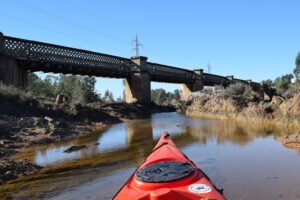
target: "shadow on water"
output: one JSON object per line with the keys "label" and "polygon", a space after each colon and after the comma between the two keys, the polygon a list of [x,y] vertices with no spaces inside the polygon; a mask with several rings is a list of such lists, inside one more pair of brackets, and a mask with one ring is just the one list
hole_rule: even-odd
{"label": "shadow on water", "polygon": [[[82,199],[86,198],[93,199],[110,199],[132,173],[137,166],[141,164],[154,147],[162,132],[167,131],[172,135],[172,138],[178,147],[184,151],[195,163],[202,166],[206,172],[211,173],[216,182],[222,186],[229,184],[222,176],[216,161],[221,159],[229,165],[234,159],[238,160],[240,158],[234,158],[237,149],[241,151],[253,148],[257,148],[255,141],[264,140],[269,143],[271,141],[278,144],[273,138],[281,134],[282,130],[269,126],[262,126],[226,121],[188,118],[182,115],[174,113],[162,113],[160,114],[154,114],[147,118],[129,121],[125,123],[116,124],[106,130],[100,130],[86,136],[63,142],[27,149],[16,157],[29,159],[45,167],[45,168],[35,175],[27,176],[0,186],[0,198],[13,199],[37,199],[41,198],[52,199],[72,199],[77,198]],[[73,145],[87,145],[86,149],[68,154],[63,151]],[[224,156],[219,158],[219,154],[226,152],[227,148],[232,149]],[[232,160],[224,161],[223,157],[232,155]],[[235,172],[229,171],[229,175]]]}

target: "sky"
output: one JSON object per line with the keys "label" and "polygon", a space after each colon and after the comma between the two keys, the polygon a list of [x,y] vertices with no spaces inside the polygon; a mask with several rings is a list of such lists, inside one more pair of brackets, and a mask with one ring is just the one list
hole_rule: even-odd
{"label": "sky", "polygon": [[[237,78],[248,79],[259,82],[266,79],[273,79],[284,74],[291,73],[295,67],[295,58],[300,49],[300,1],[296,0],[170,0],[55,0],[49,1],[41,0],[0,0],[0,31],[5,35],[67,46],[130,58],[133,54],[131,42],[137,34],[143,46],[140,54],[147,57],[149,61],[189,69],[203,68],[207,72],[209,63],[211,67],[211,73],[222,75],[233,75]],[[116,97],[122,95],[123,90],[122,79],[97,78],[96,90],[102,94],[106,89],[112,90]],[[150,83],[152,88],[163,88],[169,91],[181,88],[179,84]],[[40,73],[41,77],[45,76]]]}

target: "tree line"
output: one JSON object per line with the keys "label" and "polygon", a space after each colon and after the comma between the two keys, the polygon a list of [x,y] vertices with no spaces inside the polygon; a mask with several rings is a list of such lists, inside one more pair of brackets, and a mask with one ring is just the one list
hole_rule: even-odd
{"label": "tree line", "polygon": [[95,88],[96,80],[94,77],[87,77],[72,75],[59,75],[59,77],[51,75],[47,75],[44,79],[42,79],[34,73],[30,73],[28,77],[28,90],[32,95],[36,97],[55,98],[59,94],[63,94],[68,96],[71,103],[81,103],[104,102],[111,102],[122,101],[122,99],[120,98],[115,99],[112,92],[108,90],[105,91],[103,95],[97,92]]}
{"label": "tree line", "polygon": [[159,89],[152,89],[151,92],[151,98],[153,102],[159,105],[164,105],[177,104],[180,100],[180,91],[177,89],[172,92],[168,92],[165,90],[161,88]]}
{"label": "tree line", "polygon": [[[30,73],[28,77],[28,87],[27,89],[33,96],[54,99],[57,95],[62,94],[66,95],[71,103],[84,103],[103,102],[101,103],[123,102],[125,98],[125,94],[121,97],[115,98],[111,91],[107,90],[102,94],[98,93],[95,88],[96,82],[95,77],[88,77],[72,75],[60,75],[58,76],[48,75],[43,79],[34,73]],[[180,93],[178,89],[173,92],[168,92],[163,89],[155,89],[151,91],[151,100],[157,104],[174,104],[180,100]]]}
{"label": "tree line", "polygon": [[295,67],[292,73],[287,74],[277,77],[274,81],[269,79],[262,82],[262,83],[276,88],[276,94],[286,98],[289,98],[295,94],[300,88],[300,52],[299,52],[296,57],[295,62]]}

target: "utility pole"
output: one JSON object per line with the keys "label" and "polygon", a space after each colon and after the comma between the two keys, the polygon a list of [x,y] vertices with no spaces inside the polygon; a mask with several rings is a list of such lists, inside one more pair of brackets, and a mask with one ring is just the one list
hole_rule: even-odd
{"label": "utility pole", "polygon": [[209,62],[208,61],[207,69],[208,73],[211,73],[211,70],[212,68]]}
{"label": "utility pole", "polygon": [[139,41],[138,39],[138,35],[137,34],[134,40],[132,40],[133,49],[131,50],[135,51],[135,53],[136,55],[134,56],[139,56],[139,48],[143,46]]}

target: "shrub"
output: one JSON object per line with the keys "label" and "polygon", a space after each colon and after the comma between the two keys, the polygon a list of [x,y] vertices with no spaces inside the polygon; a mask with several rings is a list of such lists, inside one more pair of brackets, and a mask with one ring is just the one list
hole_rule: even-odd
{"label": "shrub", "polygon": [[10,85],[7,85],[1,82],[0,83],[0,95],[3,97],[9,98],[13,98],[22,101],[26,101],[32,99],[32,95],[31,97],[30,93],[23,91],[22,90]]}
{"label": "shrub", "polygon": [[284,96],[284,93],[289,89],[291,82],[292,84],[293,75],[291,74],[287,74],[276,78],[274,82],[275,88],[276,86],[277,95]]}
{"label": "shrub", "polygon": [[243,102],[248,102],[252,100],[253,98],[253,92],[252,88],[248,85],[246,85],[242,83],[235,83],[237,84],[232,84],[227,87],[224,92],[224,96],[227,97],[231,97],[236,100],[239,100]]}
{"label": "shrub", "polygon": [[290,84],[287,90],[283,93],[283,97],[287,99],[291,98],[296,94],[300,92],[300,83],[297,82],[295,83]]}

